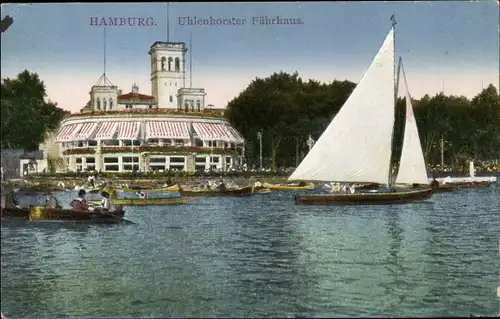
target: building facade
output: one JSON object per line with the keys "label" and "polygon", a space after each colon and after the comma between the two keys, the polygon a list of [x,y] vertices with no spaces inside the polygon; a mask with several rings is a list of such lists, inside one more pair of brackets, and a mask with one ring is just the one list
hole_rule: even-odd
{"label": "building facade", "polygon": [[185,88],[185,54],[187,50],[183,42],[154,42],[149,52],[151,59],[151,87],[152,95],[140,94],[138,86],[134,84],[131,91],[125,94],[110,82],[104,73],[96,85],[91,88],[89,102],[80,112],[62,121],[55,140],[59,146],[59,154],[68,171],[97,171],[110,172],[166,170],[191,171],[204,170],[225,170],[242,165],[245,146],[245,141],[239,132],[231,126],[224,117],[224,109],[205,108],[206,91],[202,88]]}

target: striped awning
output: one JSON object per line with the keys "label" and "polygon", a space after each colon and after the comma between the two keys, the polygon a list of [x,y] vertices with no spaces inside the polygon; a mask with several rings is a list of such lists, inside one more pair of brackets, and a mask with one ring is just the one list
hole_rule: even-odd
{"label": "striped awning", "polygon": [[86,122],[88,123],[84,123],[80,130],[76,135],[74,138],[74,140],[79,141],[84,140],[88,140],[91,135],[93,134],[96,129],[98,125],[98,123],[94,122]]}
{"label": "striped awning", "polygon": [[113,137],[116,131],[118,126],[118,122],[103,122],[97,130],[94,137],[94,140],[106,140],[113,139]]}
{"label": "striped awning", "polygon": [[71,141],[74,135],[79,131],[82,126],[82,124],[72,124],[64,126],[59,130],[57,137],[56,138],[57,142],[66,142]]}
{"label": "striped awning", "polygon": [[156,121],[147,122],[146,131],[146,139],[160,138],[183,139],[190,139],[189,127],[189,123],[185,122],[178,122]]}
{"label": "striped awning", "polygon": [[118,132],[117,139],[123,139],[134,140],[138,138],[139,134],[139,122],[119,122],[118,127]]}
{"label": "striped awning", "polygon": [[237,143],[243,142],[243,140],[237,131],[230,126],[225,124],[209,123],[203,123],[197,122],[193,123],[193,127],[200,139],[205,140],[216,140]]}

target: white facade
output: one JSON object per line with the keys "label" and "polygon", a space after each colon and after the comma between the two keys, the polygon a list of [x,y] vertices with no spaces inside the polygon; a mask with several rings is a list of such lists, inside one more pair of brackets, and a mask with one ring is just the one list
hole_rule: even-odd
{"label": "white facade", "polygon": [[205,95],[206,97],[205,89],[201,88],[180,88],[176,97],[178,102],[178,109],[187,112],[191,111],[192,112],[200,112],[204,110],[205,102]]}
{"label": "white facade", "polygon": [[115,86],[105,86],[97,85],[92,87],[89,93],[91,97],[90,101],[90,105],[93,110],[98,111],[103,111],[116,109],[117,105],[118,95],[118,88]]}
{"label": "white facade", "polygon": [[157,102],[158,108],[177,109],[178,104],[176,98],[179,89],[184,87],[185,81],[185,51],[186,53],[185,43],[159,42],[155,42],[151,47],[149,53],[151,56],[151,74],[152,94]]}

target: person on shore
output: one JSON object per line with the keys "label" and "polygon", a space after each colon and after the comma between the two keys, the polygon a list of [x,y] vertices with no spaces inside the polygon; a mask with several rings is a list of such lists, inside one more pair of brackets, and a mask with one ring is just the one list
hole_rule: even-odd
{"label": "person on shore", "polygon": [[80,189],[78,193],[78,197],[74,198],[71,202],[70,205],[73,209],[73,211],[91,211],[94,209],[88,205],[85,198],[86,192],[84,189]]}
{"label": "person on shore", "polygon": [[59,205],[58,201],[53,195],[51,192],[47,192],[46,194],[46,198],[45,207],[51,209],[62,209],[62,207],[63,206]]}
{"label": "person on shore", "polygon": [[217,188],[220,191],[226,191],[227,189],[227,188],[223,180],[221,179]]}

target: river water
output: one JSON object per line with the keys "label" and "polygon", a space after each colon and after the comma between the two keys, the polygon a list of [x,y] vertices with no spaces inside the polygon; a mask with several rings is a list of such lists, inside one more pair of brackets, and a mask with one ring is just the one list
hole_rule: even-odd
{"label": "river water", "polygon": [[[270,317],[465,316],[473,315],[496,316],[500,311],[496,288],[500,283],[500,184],[486,189],[464,189],[454,192],[437,194],[427,202],[390,206],[298,206],[293,203],[294,192],[277,192],[242,198],[202,198],[180,206],[126,207],[126,215],[135,225],[78,225],[19,222],[1,223],[1,308],[7,318],[43,318],[93,316],[168,317]],[[62,201],[69,202],[71,194],[63,193],[58,195]]]}

